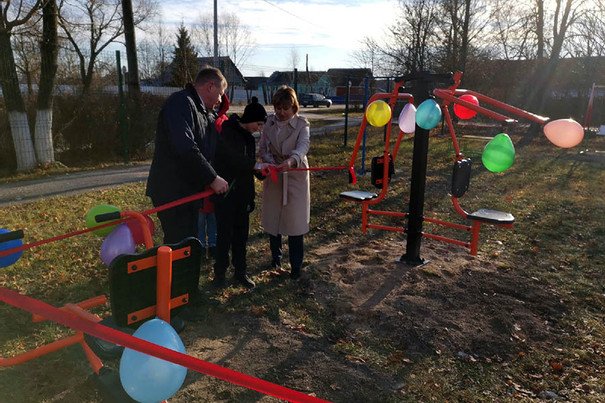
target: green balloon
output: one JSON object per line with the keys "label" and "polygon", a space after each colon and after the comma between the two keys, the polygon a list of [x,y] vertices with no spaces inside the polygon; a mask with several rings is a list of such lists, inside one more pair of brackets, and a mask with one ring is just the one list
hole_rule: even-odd
{"label": "green balloon", "polygon": [[[119,208],[112,205],[102,204],[93,207],[88,211],[85,217],[86,225],[89,228],[91,228],[104,223],[98,223],[95,218],[97,215],[107,213],[116,212],[120,212]],[[105,227],[92,232],[97,235],[102,237],[106,236],[113,231],[116,225]]]}
{"label": "green balloon", "polygon": [[484,166],[491,172],[502,172],[511,167],[515,158],[515,151],[514,146],[509,136],[504,133],[500,133],[493,138],[484,148],[482,155],[482,161]]}

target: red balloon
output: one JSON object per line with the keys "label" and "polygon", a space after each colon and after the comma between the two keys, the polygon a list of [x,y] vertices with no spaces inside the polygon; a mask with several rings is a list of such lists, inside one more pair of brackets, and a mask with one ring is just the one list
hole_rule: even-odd
{"label": "red balloon", "polygon": [[[140,225],[138,220],[133,218],[126,221],[126,224],[130,230],[134,241],[137,245],[145,243],[144,240],[143,230]],[[147,225],[152,236],[153,236],[155,229],[155,225],[152,219],[148,216],[146,216]]]}
{"label": "red balloon", "polygon": [[[454,103],[453,109],[456,116],[460,119],[464,120],[473,118],[477,113],[477,112],[473,110],[459,104]],[[479,106],[479,102],[477,98],[473,95],[467,94],[461,95],[459,99],[466,101],[474,105]]]}

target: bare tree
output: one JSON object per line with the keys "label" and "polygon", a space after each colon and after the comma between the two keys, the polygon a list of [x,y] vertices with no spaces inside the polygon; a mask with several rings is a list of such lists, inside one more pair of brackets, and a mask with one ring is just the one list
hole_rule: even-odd
{"label": "bare tree", "polygon": [[34,97],[34,92],[33,85],[39,76],[40,72],[40,58],[38,57],[40,50],[39,45],[41,36],[40,15],[36,15],[25,24],[16,28],[12,37],[12,44],[15,56],[15,62],[19,74],[26,83],[29,97]]}
{"label": "bare tree", "polygon": [[[79,72],[84,96],[90,90],[95,70],[95,65],[100,55],[108,45],[114,42],[124,34],[124,29],[121,0],[60,0],[59,6],[60,10],[60,25],[79,60]],[[154,0],[138,0],[133,4],[134,26],[138,25],[155,14],[157,10],[157,5]]]}
{"label": "bare tree", "polygon": [[511,13],[511,4],[509,0],[494,0],[491,16],[492,23],[491,32],[485,35],[486,43],[490,43],[492,51],[494,56],[507,60],[529,59],[534,58],[536,51],[536,46],[532,32],[534,24],[534,20],[532,7],[527,3],[519,3],[515,5],[515,12]]}
{"label": "bare tree", "polygon": [[164,77],[170,62],[168,56],[172,51],[172,44],[169,36],[173,36],[167,30],[162,18],[161,17],[156,21],[148,21],[138,27],[146,34],[137,42],[137,51],[141,76],[142,79],[151,80],[160,79]]}
{"label": "bare tree", "polygon": [[54,153],[52,133],[53,109],[53,94],[58,64],[58,6],[56,0],[46,0],[42,8],[43,20],[42,40],[40,45],[41,65],[40,80],[36,111],[36,119],[34,135],[34,142],[38,163],[45,165],[54,162]]}
{"label": "bare tree", "polygon": [[16,3],[8,2],[0,3],[1,12],[0,19],[0,82],[8,115],[16,156],[18,170],[28,170],[34,168],[37,162],[23,98],[19,87],[19,83],[11,40],[14,30],[28,22],[38,12],[43,4],[42,0],[22,1]]}
{"label": "bare tree", "polygon": [[[218,15],[218,28],[219,56],[229,56],[233,62],[238,68],[242,68],[255,49],[256,43],[253,35],[249,27],[242,23],[236,13],[223,13]],[[204,14],[199,17],[198,23],[192,27],[192,35],[193,41],[199,53],[204,56],[213,56],[213,14]]]}
{"label": "bare tree", "polygon": [[[536,4],[536,24],[537,62],[532,79],[532,86],[526,101],[526,105],[534,110],[541,111],[545,104],[545,96],[549,88],[561,55],[566,38],[569,30],[586,11],[582,8],[585,0],[555,0],[549,3],[554,5],[554,9],[546,9],[544,0],[535,0]],[[550,14],[548,20],[552,20],[552,35],[547,37],[545,33],[545,28],[542,24],[547,20],[546,15],[547,11]],[[547,51],[547,44],[550,44],[549,49],[548,56],[544,55]]]}
{"label": "bare tree", "polygon": [[564,47],[565,52],[575,57],[605,56],[605,0],[597,0],[588,6],[586,11],[570,29],[569,39]]}
{"label": "bare tree", "polygon": [[381,55],[380,51],[377,47],[375,42],[371,37],[366,37],[360,41],[360,47],[355,50],[351,53],[351,57],[354,62],[360,67],[364,68],[368,68],[375,74],[383,74],[379,67],[382,64],[378,62]]}
{"label": "bare tree", "polygon": [[294,47],[293,46],[290,50],[289,59],[293,71],[298,68],[298,66],[300,63],[300,54],[298,50]]}
{"label": "bare tree", "polygon": [[400,11],[394,24],[388,28],[387,33],[381,37],[384,39],[379,42],[372,38],[365,38],[362,42],[362,48],[353,53],[353,57],[363,66],[371,67],[374,74],[393,75],[400,75],[407,72],[425,70],[431,65],[436,43],[434,27],[436,22],[438,0],[400,0]]}

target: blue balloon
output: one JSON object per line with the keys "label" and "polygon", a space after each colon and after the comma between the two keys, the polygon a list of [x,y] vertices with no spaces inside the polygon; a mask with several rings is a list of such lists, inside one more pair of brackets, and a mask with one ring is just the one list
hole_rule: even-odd
{"label": "blue balloon", "polygon": [[[13,264],[22,256],[23,252],[24,251],[20,251],[6,256],[0,257],[0,268],[4,268]],[[22,239],[16,239],[14,240],[6,241],[0,243],[0,251],[7,250],[22,246]],[[0,234],[8,233],[12,231],[6,229],[0,228]]]}
{"label": "blue balloon", "polygon": [[[163,401],[174,395],[183,384],[187,371],[185,367],[145,354],[126,348],[123,353],[120,361],[119,372],[121,382],[124,389],[131,398],[139,402],[149,403]],[[177,333],[169,323],[157,318],[145,323],[135,331],[134,336],[185,354],[185,348],[182,341]]]}
{"label": "blue balloon", "polygon": [[438,125],[441,120],[442,116],[442,112],[440,107],[435,100],[431,99],[427,99],[418,106],[416,113],[416,122],[418,126],[424,129],[429,130],[433,129]]}

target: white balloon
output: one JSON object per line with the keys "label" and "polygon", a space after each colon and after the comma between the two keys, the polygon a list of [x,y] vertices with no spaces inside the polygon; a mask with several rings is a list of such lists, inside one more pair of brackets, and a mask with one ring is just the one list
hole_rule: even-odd
{"label": "white balloon", "polygon": [[407,133],[414,133],[416,124],[416,107],[411,103],[407,103],[402,110],[399,116],[398,120],[398,124],[402,132]]}

